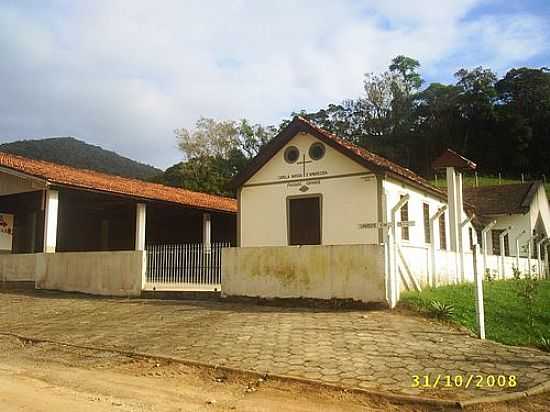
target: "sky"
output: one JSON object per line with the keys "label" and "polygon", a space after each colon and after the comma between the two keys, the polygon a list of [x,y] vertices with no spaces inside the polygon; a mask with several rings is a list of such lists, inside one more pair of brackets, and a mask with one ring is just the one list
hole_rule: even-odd
{"label": "sky", "polygon": [[174,128],[191,128],[200,117],[233,120],[244,118],[263,124],[277,124],[292,112],[302,110],[315,111],[329,104],[361,96],[364,73],[385,71],[393,57],[403,54],[420,60],[422,76],[429,82],[452,82],[454,72],[463,67],[487,66],[503,76],[510,67],[550,65],[550,1],[440,0],[241,1],[97,0],[0,0],[0,142],[56,136],[72,136],[163,169],[183,159],[177,148]]}

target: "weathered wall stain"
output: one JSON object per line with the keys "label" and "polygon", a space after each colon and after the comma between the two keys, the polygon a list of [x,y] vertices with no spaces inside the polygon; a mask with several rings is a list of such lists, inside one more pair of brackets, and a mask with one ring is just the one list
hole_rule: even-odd
{"label": "weathered wall stain", "polygon": [[222,292],[227,295],[274,298],[279,297],[296,297],[330,299],[335,298],[360,300],[366,302],[385,302],[385,269],[384,248],[379,245],[335,245],[333,246],[269,247],[232,248],[224,250],[222,262],[223,270]]}

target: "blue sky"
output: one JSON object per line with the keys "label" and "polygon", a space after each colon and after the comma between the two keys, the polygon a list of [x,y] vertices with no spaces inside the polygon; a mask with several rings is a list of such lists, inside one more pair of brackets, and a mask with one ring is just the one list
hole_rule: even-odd
{"label": "blue sky", "polygon": [[393,56],[405,54],[421,61],[423,77],[428,81],[451,82],[453,73],[462,67],[489,66],[500,75],[513,66],[550,66],[550,1],[446,0],[409,0],[277,1],[134,1],[0,0],[0,73],[2,84],[0,99],[0,141],[70,135],[157,166],[166,167],[183,158],[177,149],[173,130],[182,127],[191,128],[200,116],[228,119],[247,118],[255,122],[276,124],[290,113],[301,109],[316,110],[332,102],[361,95],[363,73],[384,71]]}

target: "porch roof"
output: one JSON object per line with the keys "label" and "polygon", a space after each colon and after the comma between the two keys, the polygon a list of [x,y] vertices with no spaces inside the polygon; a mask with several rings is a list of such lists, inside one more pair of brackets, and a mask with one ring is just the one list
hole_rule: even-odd
{"label": "porch roof", "polygon": [[12,154],[0,152],[0,167],[41,179],[50,184],[103,192],[143,199],[168,202],[201,209],[233,213],[237,213],[237,203],[235,199],[207,194],[174,187],[106,174],[85,169],[80,169],[45,161],[35,160]]}

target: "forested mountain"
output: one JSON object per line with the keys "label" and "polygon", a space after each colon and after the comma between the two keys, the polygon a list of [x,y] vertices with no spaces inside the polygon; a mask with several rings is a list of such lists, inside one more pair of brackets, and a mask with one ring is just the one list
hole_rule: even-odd
{"label": "forested mountain", "polygon": [[106,150],[98,146],[88,144],[72,137],[60,137],[32,140],[24,140],[1,144],[0,151],[21,155],[29,158],[53,162],[79,168],[83,168],[120,176],[146,180],[161,174],[162,170],[156,168],[119,155],[115,152]]}

